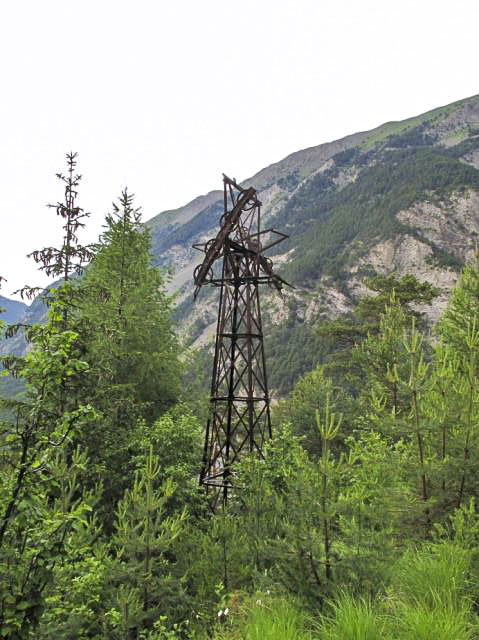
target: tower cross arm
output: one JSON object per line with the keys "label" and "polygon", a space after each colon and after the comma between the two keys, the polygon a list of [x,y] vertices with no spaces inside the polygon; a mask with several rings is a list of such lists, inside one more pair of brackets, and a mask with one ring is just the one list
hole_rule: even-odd
{"label": "tower cross arm", "polygon": [[231,211],[226,213],[223,217],[219,232],[212,242],[208,242],[208,248],[205,247],[205,257],[199,268],[195,273],[194,278],[194,282],[196,286],[194,297],[196,297],[201,286],[205,283],[207,275],[216,259],[220,256],[226,240],[230,234],[235,228],[245,207],[252,201],[256,202],[256,190],[251,187],[242,191],[238,197],[234,206]]}

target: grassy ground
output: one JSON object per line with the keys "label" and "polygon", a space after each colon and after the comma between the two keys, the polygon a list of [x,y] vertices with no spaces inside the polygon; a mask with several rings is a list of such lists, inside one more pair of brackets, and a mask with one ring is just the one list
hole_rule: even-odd
{"label": "grassy ground", "polygon": [[398,135],[421,124],[427,120],[432,122],[446,117],[455,110],[459,108],[463,104],[465,100],[461,100],[454,103],[430,111],[420,115],[412,117],[402,121],[393,122],[389,122],[374,130],[370,133],[360,145],[360,148],[366,151],[370,149],[375,145],[386,140],[390,135]]}
{"label": "grassy ground", "polygon": [[234,595],[228,605],[220,612],[218,625],[212,637],[216,640],[474,640],[479,638],[479,622],[474,608],[477,586],[472,554],[448,542],[406,552],[391,570],[387,586],[374,597],[362,597],[340,592],[328,605],[324,613],[314,615],[305,612],[299,603],[278,595],[259,593],[253,596]]}

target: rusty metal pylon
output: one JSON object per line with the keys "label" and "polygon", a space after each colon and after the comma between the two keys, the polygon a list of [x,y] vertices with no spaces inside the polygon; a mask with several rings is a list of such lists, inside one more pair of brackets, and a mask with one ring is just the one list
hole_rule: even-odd
{"label": "rusty metal pylon", "polygon": [[[209,283],[220,288],[220,293],[210,400],[210,412],[205,435],[203,463],[200,480],[216,503],[221,496],[226,503],[232,483],[235,464],[244,452],[253,452],[262,457],[264,443],[271,435],[270,403],[265,360],[259,289],[262,284],[272,285],[280,292],[285,281],[273,272],[271,260],[264,255],[265,251],[285,239],[286,235],[271,229],[261,230],[261,205],[254,188],[243,189],[234,181],[224,175],[224,211],[217,236],[202,245],[193,245],[206,253],[203,263],[197,267],[194,276],[196,286],[195,298],[202,284]],[[221,275],[214,274],[214,263],[222,257]],[[261,244],[266,236],[270,241],[266,247]]]}

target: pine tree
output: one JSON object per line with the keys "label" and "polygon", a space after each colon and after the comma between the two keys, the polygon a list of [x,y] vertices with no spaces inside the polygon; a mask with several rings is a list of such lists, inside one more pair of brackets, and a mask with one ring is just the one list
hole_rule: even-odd
{"label": "pine tree", "polygon": [[179,394],[180,367],[177,342],[170,321],[170,302],[164,291],[164,280],[159,270],[150,265],[150,239],[148,231],[142,227],[140,210],[133,207],[133,196],[125,190],[106,219],[106,228],[96,248],[96,255],[82,281],[82,297],[79,310],[79,323],[85,338],[85,359],[90,364],[89,386],[82,391],[84,399],[92,404],[101,414],[101,424],[83,433],[80,441],[88,450],[94,471],[92,479],[103,478],[105,490],[105,508],[112,514],[114,504],[134,478],[133,457],[139,420],[150,424],[176,402]]}
{"label": "pine tree", "polygon": [[295,433],[302,436],[302,444],[313,457],[320,458],[322,440],[318,434],[316,415],[318,410],[322,413],[328,402],[331,408],[337,409],[336,404],[340,402],[346,402],[350,399],[344,391],[340,394],[338,388],[334,388],[332,380],[324,375],[324,367],[320,366],[303,376],[296,384],[289,397],[279,402],[278,406],[273,409],[273,420],[278,423],[290,421]]}
{"label": "pine tree", "polygon": [[375,294],[362,296],[352,312],[342,315],[338,319],[323,323],[317,329],[318,335],[325,339],[331,353],[325,363],[325,373],[344,388],[348,388],[355,396],[362,388],[363,370],[360,363],[351,358],[353,348],[360,345],[368,339],[380,333],[382,319],[393,298],[395,305],[404,318],[415,317],[417,325],[421,328],[425,325],[424,313],[418,311],[418,307],[430,305],[439,294],[439,289],[426,282],[420,282],[413,274],[407,274],[399,278],[392,274],[387,276],[379,275],[366,279],[362,282]]}
{"label": "pine tree", "polygon": [[[89,366],[82,358],[79,336],[70,320],[76,292],[69,278],[72,273],[81,271],[83,263],[91,255],[90,250],[79,245],[76,233],[83,224],[80,220],[85,214],[75,205],[76,191],[80,177],[74,174],[76,154],[67,154],[68,175],[57,174],[65,184],[65,202],[56,204],[57,212],[65,221],[65,237],[61,249],[50,247],[34,253],[33,257],[49,275],[62,275],[65,282],[48,296],[49,311],[46,325],[25,328],[30,350],[25,358],[2,358],[5,369],[24,383],[25,391],[21,398],[9,399],[0,398],[0,584],[0,636],[15,638],[31,637],[31,630],[36,628],[43,607],[45,590],[52,579],[55,566],[60,560],[68,532],[90,507],[84,499],[82,478],[86,463],[85,453],[78,450],[73,443],[74,434],[86,423],[94,422],[95,414],[90,405],[79,403],[78,394]],[[36,289],[26,286],[21,294],[34,295]]]}
{"label": "pine tree", "polygon": [[[114,587],[111,594],[112,601],[119,614],[119,626],[124,630],[125,634],[150,628],[160,616],[170,613],[184,597],[181,580],[173,575],[171,569],[175,540],[181,532],[186,518],[186,510],[172,516],[166,516],[166,505],[176,489],[174,483],[169,479],[160,484],[161,472],[161,465],[151,446],[144,467],[138,471],[132,488],[127,490],[117,506],[116,511],[115,530],[112,541],[116,554],[116,564],[113,573]],[[125,607],[125,600],[135,603],[135,607]]]}
{"label": "pine tree", "polygon": [[451,454],[457,446],[456,457],[459,461],[455,492],[455,504],[459,508],[467,495],[479,496],[479,485],[476,479],[477,475],[475,462],[479,453],[479,434],[477,426],[479,422],[479,395],[477,391],[477,382],[479,378],[479,259],[473,264],[466,266],[457,286],[451,296],[448,307],[440,321],[437,330],[443,344],[448,351],[449,360],[455,371],[455,379],[449,389],[449,404],[454,403],[454,396],[459,399],[455,416],[454,440],[450,444]]}

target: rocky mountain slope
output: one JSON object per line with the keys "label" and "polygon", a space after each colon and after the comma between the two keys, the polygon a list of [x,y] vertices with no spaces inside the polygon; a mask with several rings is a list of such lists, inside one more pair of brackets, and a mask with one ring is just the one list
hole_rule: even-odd
{"label": "rocky mountain slope", "polygon": [[[363,277],[375,273],[411,273],[440,287],[443,294],[429,313],[432,321],[441,313],[462,264],[474,256],[479,232],[479,96],[475,96],[403,121],[387,123],[369,132],[358,133],[339,140],[300,151],[264,169],[241,184],[256,186],[263,204],[263,223],[290,234],[289,240],[281,245],[272,257],[277,270],[296,287],[286,292],[283,300],[268,289],[263,305],[267,330],[266,346],[270,355],[272,386],[281,392],[285,392],[299,375],[315,365],[321,356],[321,345],[313,329],[325,317],[334,317],[350,309],[364,289]],[[173,274],[169,291],[177,293],[178,306],[176,314],[180,332],[188,343],[200,348],[211,343],[215,325],[216,291],[203,290],[198,301],[193,305],[192,273],[202,256],[190,246],[216,234],[222,209],[222,192],[213,191],[176,210],[161,213],[147,223],[152,233],[154,262],[159,265],[171,267]]]}
{"label": "rocky mountain slope", "polygon": [[[314,367],[322,356],[322,344],[314,329],[325,318],[332,318],[350,310],[364,290],[363,278],[374,273],[411,273],[440,287],[442,294],[433,309],[426,310],[433,322],[446,305],[449,293],[463,264],[474,256],[479,235],[479,94],[400,122],[390,122],[374,129],[294,153],[241,183],[245,186],[254,186],[261,196],[263,224],[290,234],[290,238],[279,246],[272,256],[276,270],[295,286],[281,298],[270,289],[264,291],[263,308],[271,387],[278,393],[286,392],[300,375]],[[222,191],[212,191],[175,210],[160,213],[146,223],[152,233],[152,258],[154,263],[172,270],[169,292],[177,294],[176,322],[184,342],[207,353],[214,335],[218,292],[204,287],[198,300],[193,304],[193,271],[203,255],[191,248],[193,243],[205,241],[216,234],[222,210]],[[25,320],[39,318],[44,312],[38,300],[26,312]]]}

